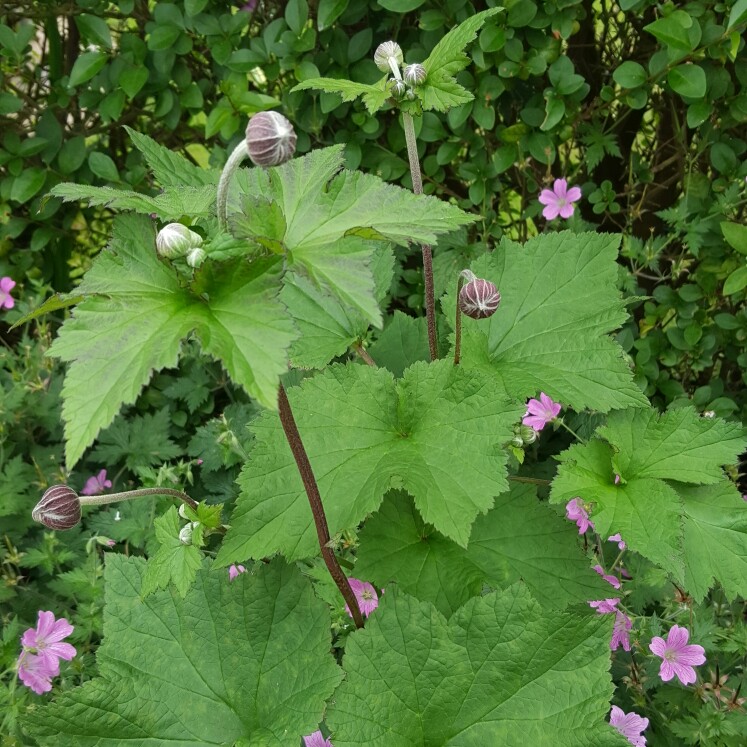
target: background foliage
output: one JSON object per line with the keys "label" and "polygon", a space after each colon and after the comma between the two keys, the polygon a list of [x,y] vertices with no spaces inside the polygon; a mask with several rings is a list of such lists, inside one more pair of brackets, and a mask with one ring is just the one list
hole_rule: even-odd
{"label": "background foliage", "polygon": [[[410,187],[404,133],[393,111],[370,115],[361,102],[341,103],[339,95],[289,90],[309,78],[324,76],[372,83],[381,77],[371,58],[378,42],[396,37],[410,62],[421,61],[449,28],[492,3],[457,0],[261,0],[232,8],[220,0],[165,2],[75,0],[69,3],[7,3],[0,16],[0,275],[15,279],[16,308],[2,312],[0,327],[5,353],[0,364],[0,505],[3,633],[0,666],[13,667],[20,633],[42,608],[67,613],[76,625],[75,644],[84,654],[72,662],[63,688],[89,678],[102,629],[103,555],[110,537],[124,553],[141,554],[154,546],[153,518],[166,508],[157,501],[137,501],[91,515],[83,528],[57,535],[32,526],[29,510],[44,487],[65,478],[76,488],[104,467],[116,486],[190,483],[193,497],[231,503],[236,494],[235,480],[251,433],[245,427],[257,408],[228,382],[222,368],[187,352],[176,369],[158,374],[138,399],[104,432],[71,476],[64,476],[60,406],[61,368],[44,355],[62,315],[9,331],[7,326],[54,291],[72,291],[109,234],[111,211],[44,197],[53,186],[64,181],[156,193],[140,151],[134,147],[123,125],[145,133],[202,167],[220,168],[242,134],[248,115],[274,107],[294,121],[300,152],[344,142],[347,164]],[[650,0],[515,0],[501,3],[508,11],[484,26],[470,52],[473,62],[458,78],[476,99],[445,114],[428,112],[416,122],[426,192],[451,200],[482,219],[436,245],[436,296],[448,291],[447,280],[502,236],[523,240],[547,229],[536,195],[554,176],[582,186],[584,197],[569,225],[623,233],[618,283],[629,298],[632,317],[619,334],[642,390],[659,406],[690,401],[699,409],[737,420],[747,418],[746,189],[747,58],[742,38],[747,3],[657,3]],[[672,716],[672,744],[742,744],[744,720],[662,692]],[[732,691],[738,687],[747,646],[741,602],[730,603],[717,592],[705,602],[701,634],[723,650]],[[420,340],[400,314],[420,314],[422,291],[418,257],[399,250],[390,301],[401,339]],[[666,615],[691,602],[664,593],[654,568],[641,567],[643,603]],[[382,336],[371,350],[380,361],[391,342]],[[24,705],[3,685],[0,704]],[[719,705],[714,691],[703,692],[703,703]]]}

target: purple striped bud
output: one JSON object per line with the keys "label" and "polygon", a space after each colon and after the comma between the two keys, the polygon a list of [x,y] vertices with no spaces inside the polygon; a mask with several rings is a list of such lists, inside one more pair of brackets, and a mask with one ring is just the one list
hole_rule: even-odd
{"label": "purple striped bud", "polygon": [[495,285],[487,280],[479,278],[474,278],[460,289],[458,301],[461,311],[467,316],[474,319],[482,319],[492,316],[500,305],[501,296]]}
{"label": "purple striped bud", "polygon": [[277,166],[289,160],[293,157],[296,148],[297,136],[291,123],[287,118],[275,111],[267,111],[256,114],[250,118],[246,131],[246,140],[249,157],[255,165],[265,167]]}
{"label": "purple striped bud", "polygon": [[47,489],[40,500],[32,511],[32,519],[54,530],[64,530],[71,529],[81,521],[81,511],[80,500],[76,492],[66,485],[56,485]]}

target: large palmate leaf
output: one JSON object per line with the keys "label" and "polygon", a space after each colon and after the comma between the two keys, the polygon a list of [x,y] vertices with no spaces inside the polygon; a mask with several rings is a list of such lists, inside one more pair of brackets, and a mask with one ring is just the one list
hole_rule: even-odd
{"label": "large palmate leaf", "polygon": [[522,585],[516,584],[507,590],[471,600],[447,621],[433,606],[402,594],[396,588],[388,589],[379,607],[368,619],[366,628],[349,636],[344,659],[345,679],[337,691],[327,719],[334,747],[484,747],[488,745],[553,745],[557,747],[623,747],[628,743],[606,723],[613,686],[608,670],[612,616],[576,615],[544,612]]}
{"label": "large palmate leaf", "polygon": [[[728,485],[720,466],[734,462],[746,443],[740,424],[700,417],[692,407],[668,411],[660,416],[653,410],[615,412],[610,416],[607,425],[599,429],[598,436],[585,445],[575,445],[560,455],[561,465],[552,486],[551,501],[563,503],[577,496],[592,505],[592,519],[599,534],[604,537],[619,532],[630,547],[672,573],[680,583],[687,583],[683,558],[683,529],[685,518],[682,483]],[[703,532],[704,551],[722,555],[722,550],[715,547],[719,532]],[[616,474],[621,477],[618,485],[615,481]]]}
{"label": "large palmate leaf", "polygon": [[[557,401],[579,410],[589,408],[604,411],[645,405],[647,400],[635,384],[622,350],[609,336],[627,317],[616,283],[618,268],[616,260],[619,236],[595,233],[577,234],[565,231],[535,237],[522,246],[504,239],[493,252],[471,264],[474,273],[495,283],[501,294],[501,303],[497,312],[487,320],[463,319],[462,366],[486,366],[500,377],[507,391],[515,396],[526,397],[544,391]],[[453,319],[454,296],[450,295],[446,304],[449,319]]]}
{"label": "large palmate leaf", "polygon": [[265,406],[276,407],[277,382],[287,366],[287,349],[296,333],[282,303],[276,298],[280,288],[280,259],[252,263],[236,261],[228,265],[206,266],[194,282],[194,291],[183,285],[174,269],[159,260],[155,251],[155,232],[151,220],[138,216],[125,216],[115,219],[112,242],[97,258],[78,289],[85,298],[63,325],[49,353],[70,363],[63,390],[67,465],[72,467],[102,428],[108,426],[122,405],[132,403],[155,370],[175,366],[183,337],[196,329],[205,351],[223,361],[234,380]]}
{"label": "large palmate leaf", "polygon": [[382,317],[375,296],[375,281],[369,263],[379,240],[386,240],[402,245],[414,242],[434,244],[438,236],[474,221],[474,217],[439,199],[420,195],[386,183],[377,177],[343,169],[343,144],[316,151],[273,169],[241,169],[229,197],[230,221],[237,236],[254,236],[251,196],[260,196],[279,205],[285,220],[284,245],[288,270],[304,275],[325,292],[334,296],[345,306],[359,311],[370,321],[381,327]]}
{"label": "large palmate leaf", "polygon": [[125,744],[153,747],[204,747],[208,746],[279,747],[299,743],[301,735],[314,731],[323,714],[324,703],[340,680],[340,672],[329,652],[329,613],[326,604],[316,599],[310,585],[296,569],[277,561],[242,575],[230,584],[226,571],[199,571],[195,585],[182,600],[176,593],[160,592],[141,600],[139,596],[145,564],[141,559],[112,555],[107,558],[104,639],[97,656],[101,676],[65,693],[26,721],[26,727],[44,745],[74,747],[120,747]]}
{"label": "large palmate leaf", "polygon": [[469,64],[470,59],[464,52],[464,48],[475,39],[477,33],[489,18],[502,11],[502,8],[492,8],[473,15],[456,27],[452,29],[439,41],[423,64],[427,74],[424,85],[419,89],[424,110],[446,111],[450,108],[472,101],[474,96],[456,81],[454,76]]}
{"label": "large palmate leaf", "polygon": [[[512,436],[512,426],[522,415],[524,407],[503,399],[489,376],[477,371],[465,371],[446,360],[432,364],[416,363],[397,382],[389,371],[354,364],[336,365],[287,392],[317,480],[332,534],[353,527],[377,508],[388,489],[401,487],[412,494],[419,513],[442,533],[465,546],[475,516],[491,507],[494,496],[507,490],[505,455],[500,446]],[[217,562],[224,564],[250,557],[263,557],[279,551],[294,559],[318,554],[317,538],[307,499],[296,465],[276,415],[262,416],[251,425],[256,437],[249,461],[238,480],[242,490]]]}
{"label": "large palmate leaf", "polygon": [[563,607],[570,603],[601,598],[608,594],[609,588],[591,568],[589,562],[574,540],[575,528],[538,500],[533,487],[514,483],[510,491],[498,497],[493,508],[475,520],[467,549],[462,548],[423,522],[409,497],[401,493],[392,493],[385,500],[379,512],[369,519],[360,534],[360,541],[354,575],[358,578],[372,581],[382,588],[394,580],[402,590],[432,604],[447,617],[471,597],[479,595],[484,583],[504,588],[522,578],[536,599],[548,607]]}

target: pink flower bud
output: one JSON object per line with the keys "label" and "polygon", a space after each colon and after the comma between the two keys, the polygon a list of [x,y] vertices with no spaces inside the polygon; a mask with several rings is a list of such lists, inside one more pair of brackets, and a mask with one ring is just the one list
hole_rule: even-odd
{"label": "pink flower bud", "polygon": [[250,118],[246,131],[246,140],[249,157],[255,165],[266,167],[276,166],[286,162],[292,158],[296,148],[297,136],[291,123],[287,118],[275,111],[268,111],[256,114]]}
{"label": "pink flower bud", "polygon": [[482,319],[492,316],[498,308],[501,299],[501,295],[494,284],[484,279],[475,278],[461,288],[458,300],[461,312],[473,319]]}
{"label": "pink flower bud", "polygon": [[77,525],[81,519],[81,513],[80,500],[76,492],[66,485],[56,485],[47,489],[40,500],[32,511],[32,518],[36,521],[53,530],[67,530]]}

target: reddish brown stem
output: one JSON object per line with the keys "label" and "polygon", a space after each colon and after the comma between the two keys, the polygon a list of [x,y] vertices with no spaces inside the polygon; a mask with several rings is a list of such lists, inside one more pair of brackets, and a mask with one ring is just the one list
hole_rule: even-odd
{"label": "reddish brown stem", "polygon": [[317,483],[297,426],[284,388],[281,383],[278,392],[279,416],[288,442],[297,465],[311,508],[322,556],[330,574],[339,589],[349,608],[357,628],[362,628],[364,624],[358,603],[346,576],[342,570],[334,553],[329,546],[330,538],[327,521]]}
{"label": "reddish brown stem", "polygon": [[354,346],[354,350],[358,355],[368,366],[373,367],[377,367],[376,363],[370,355],[360,343],[356,343]]}

